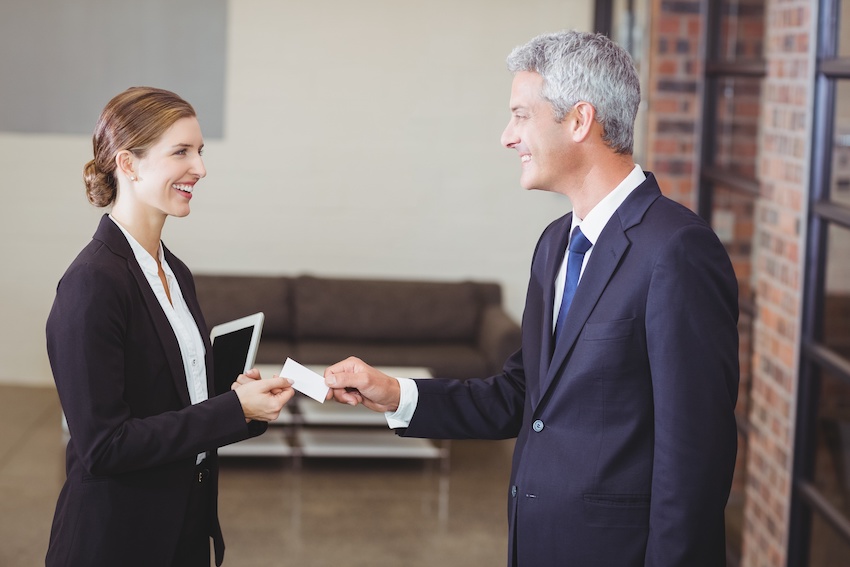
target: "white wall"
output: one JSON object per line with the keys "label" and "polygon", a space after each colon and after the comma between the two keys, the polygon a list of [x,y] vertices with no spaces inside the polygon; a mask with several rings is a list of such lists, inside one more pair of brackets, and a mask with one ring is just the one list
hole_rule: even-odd
{"label": "white wall", "polygon": [[[592,1],[529,0],[520,4],[503,0],[395,0],[284,2],[277,0],[233,0],[229,5],[227,84],[224,140],[207,140],[206,161],[209,176],[197,186],[190,217],[168,221],[163,239],[195,272],[297,274],[364,277],[497,280],[503,284],[507,306],[515,319],[521,316],[530,257],[539,232],[553,219],[570,209],[569,201],[556,195],[524,192],[518,185],[519,161],[515,153],[501,147],[498,139],[507,120],[511,77],[503,61],[512,48],[539,33],[566,28],[590,29]],[[4,187],[3,221],[0,225],[0,320],[0,381],[39,384],[52,382],[44,345],[44,325],[59,277],[93,232],[102,211],[87,205],[81,180],[81,167],[90,157],[90,137],[0,134],[0,166]]]}

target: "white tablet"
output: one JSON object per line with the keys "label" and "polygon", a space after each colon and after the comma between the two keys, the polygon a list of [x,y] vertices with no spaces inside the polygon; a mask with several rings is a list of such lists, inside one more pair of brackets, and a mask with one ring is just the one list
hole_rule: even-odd
{"label": "white tablet", "polygon": [[238,375],[253,368],[258,348],[264,320],[264,314],[260,312],[215,326],[211,332],[211,340],[213,348],[213,358],[215,381],[215,393],[220,394],[228,391]]}

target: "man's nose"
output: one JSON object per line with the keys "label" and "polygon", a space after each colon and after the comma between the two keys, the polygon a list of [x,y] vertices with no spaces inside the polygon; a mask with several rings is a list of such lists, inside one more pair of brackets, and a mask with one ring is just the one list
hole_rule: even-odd
{"label": "man's nose", "polygon": [[509,122],[501,136],[501,144],[505,147],[509,149],[519,142],[519,137],[515,134],[511,123]]}

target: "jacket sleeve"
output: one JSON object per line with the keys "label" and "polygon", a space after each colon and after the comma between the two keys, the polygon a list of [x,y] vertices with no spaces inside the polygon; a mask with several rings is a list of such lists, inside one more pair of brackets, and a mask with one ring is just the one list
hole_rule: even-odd
{"label": "jacket sleeve", "polygon": [[[504,364],[501,374],[484,379],[456,380],[416,380],[419,391],[419,402],[408,429],[396,431],[404,436],[457,439],[471,438],[482,439],[503,439],[517,437],[522,426],[528,385],[523,355],[539,357],[538,350],[527,355],[526,317],[540,309],[536,299],[539,295],[538,269],[548,253],[547,243],[551,241],[551,234],[559,224],[569,223],[571,218],[569,213],[550,224],[538,240],[534,249],[522,329],[522,347],[510,356]],[[532,345],[533,350],[540,347]]]}
{"label": "jacket sleeve", "polygon": [[[130,344],[129,326],[141,324],[135,319],[149,315],[133,305],[134,284],[125,264],[119,270],[106,261],[76,262],[61,279],[47,325],[47,347],[54,378],[75,449],[90,474],[114,474],[147,468],[179,460],[258,434],[264,427],[246,423],[237,395],[233,391],[187,408],[167,401],[172,394],[152,392],[144,402],[146,406],[145,417],[138,417],[139,411],[132,412],[130,400],[139,393],[127,391],[128,373],[143,372],[129,363],[126,354],[129,349],[146,349],[156,358],[158,345]],[[169,409],[161,412],[150,410],[161,406]],[[152,361],[150,367],[157,368],[157,361]]]}
{"label": "jacket sleeve", "polygon": [[502,374],[485,379],[456,380],[438,379],[415,380],[419,391],[419,402],[407,430],[398,430],[403,436],[443,439],[505,439],[517,436],[522,422],[525,387],[522,362],[522,352],[520,349],[506,361]]}
{"label": "jacket sleeve", "polygon": [[724,509],[728,498],[736,456],[737,434],[734,414],[738,385],[737,282],[727,254],[713,232],[705,225],[690,225],[679,230],[666,244],[653,268],[647,300],[646,334],[654,401],[654,448],[649,537],[646,553],[646,566],[725,565]]}

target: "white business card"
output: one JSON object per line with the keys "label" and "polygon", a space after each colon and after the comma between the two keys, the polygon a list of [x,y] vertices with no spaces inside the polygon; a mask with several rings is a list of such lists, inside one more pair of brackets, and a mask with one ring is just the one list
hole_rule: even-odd
{"label": "white business card", "polygon": [[321,403],[324,403],[329,389],[325,384],[323,376],[320,375],[290,358],[287,358],[279,375],[292,380],[294,389],[312,398]]}

